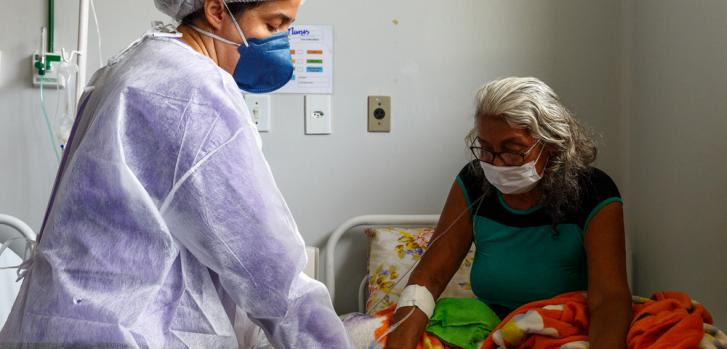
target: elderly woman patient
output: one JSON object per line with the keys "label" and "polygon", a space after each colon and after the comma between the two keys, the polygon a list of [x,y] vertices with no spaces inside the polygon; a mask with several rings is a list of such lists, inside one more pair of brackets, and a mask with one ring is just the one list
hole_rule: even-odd
{"label": "elderly woman patient", "polygon": [[[412,304],[420,298],[438,298],[466,255],[472,243],[476,243],[476,253],[471,275],[472,288],[477,297],[486,303],[502,318],[521,305],[576,290],[588,290],[591,348],[624,348],[631,314],[630,293],[626,278],[624,233],[622,203],[617,187],[606,173],[589,165],[596,159],[596,147],[582,126],[564,106],[551,88],[535,78],[506,78],[488,84],[478,92],[475,125],[468,138],[475,160],[464,166],[451,187],[434,238],[446,232],[430,249],[411,275],[407,289],[413,289]],[[418,307],[399,306],[392,323],[406,319],[388,338],[387,348],[413,348],[425,329],[428,315]]]}

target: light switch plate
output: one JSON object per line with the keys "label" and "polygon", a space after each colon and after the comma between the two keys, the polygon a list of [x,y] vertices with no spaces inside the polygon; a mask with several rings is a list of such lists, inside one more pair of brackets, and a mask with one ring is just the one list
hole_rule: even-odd
{"label": "light switch plate", "polygon": [[314,279],[319,279],[318,267],[319,265],[319,253],[320,255],[319,248],[306,246],[306,252],[308,256],[308,263],[303,271],[306,275]]}
{"label": "light switch plate", "polygon": [[309,135],[332,134],[332,116],[331,95],[305,95],[305,133]]}
{"label": "light switch plate", "polygon": [[244,96],[246,103],[248,106],[253,122],[256,126],[259,132],[271,132],[271,96],[269,95],[249,94]]}
{"label": "light switch plate", "polygon": [[368,132],[391,132],[391,96],[368,96]]}

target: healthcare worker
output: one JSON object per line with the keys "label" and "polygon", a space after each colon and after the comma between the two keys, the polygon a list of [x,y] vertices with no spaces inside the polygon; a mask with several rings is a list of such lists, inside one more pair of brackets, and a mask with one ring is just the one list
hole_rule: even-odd
{"label": "healthcare worker", "polygon": [[155,0],[157,8],[181,22],[179,33],[169,27],[148,33],[94,75],[79,104],[78,118],[64,156],[34,258],[26,264],[25,278],[11,314],[0,335],[0,348],[108,347],[115,348],[238,348],[232,321],[237,307],[262,329],[275,348],[348,348],[350,344],[325,287],[301,273],[306,261],[304,244],[261,151],[260,139],[239,90],[267,93],[284,85],[293,73],[286,30],[296,15],[300,0],[271,0],[252,4],[218,0]]}

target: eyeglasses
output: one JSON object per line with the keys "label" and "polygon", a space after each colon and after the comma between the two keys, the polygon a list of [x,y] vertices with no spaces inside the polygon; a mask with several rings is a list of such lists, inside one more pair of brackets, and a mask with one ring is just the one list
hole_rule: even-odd
{"label": "eyeglasses", "polygon": [[474,146],[478,139],[475,139],[470,147],[469,147],[475,157],[481,161],[489,164],[493,164],[496,157],[499,157],[502,162],[507,166],[522,166],[525,162],[526,157],[531,153],[540,142],[540,139],[526,151],[521,153],[505,152],[493,152],[479,146]]}

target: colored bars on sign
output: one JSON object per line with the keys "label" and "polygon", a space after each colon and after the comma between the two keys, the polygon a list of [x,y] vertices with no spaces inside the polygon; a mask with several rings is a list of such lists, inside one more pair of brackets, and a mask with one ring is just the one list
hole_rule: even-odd
{"label": "colored bars on sign", "polygon": [[[323,50],[308,50],[304,53],[311,55],[323,55]],[[293,49],[289,51],[291,55],[295,55],[297,52],[298,51]]]}
{"label": "colored bars on sign", "polygon": [[[295,66],[295,72],[291,80],[296,81],[300,77],[305,80],[315,80],[317,75],[324,73],[324,50],[320,49],[299,49],[290,49],[292,62]],[[307,73],[312,73],[316,75],[310,76],[301,77]]]}

